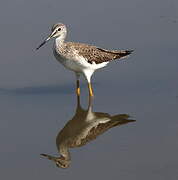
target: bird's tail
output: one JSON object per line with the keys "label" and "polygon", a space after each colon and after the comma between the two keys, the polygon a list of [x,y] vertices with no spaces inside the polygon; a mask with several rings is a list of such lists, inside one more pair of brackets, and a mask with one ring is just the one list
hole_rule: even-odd
{"label": "bird's tail", "polygon": [[116,126],[129,123],[129,122],[133,122],[137,121],[129,118],[131,117],[127,114],[119,114],[117,115],[116,115],[112,117],[112,121],[115,121],[115,125],[113,126]]}
{"label": "bird's tail", "polygon": [[114,58],[115,59],[119,59],[117,58],[121,59],[119,58],[124,58],[128,56],[132,53],[133,53],[134,50],[109,50],[98,48],[100,50],[104,52],[105,52],[115,55]]}
{"label": "bird's tail", "polygon": [[115,50],[111,52],[114,54],[116,54],[116,58],[123,58],[127,57],[131,54],[132,54],[134,50]]}

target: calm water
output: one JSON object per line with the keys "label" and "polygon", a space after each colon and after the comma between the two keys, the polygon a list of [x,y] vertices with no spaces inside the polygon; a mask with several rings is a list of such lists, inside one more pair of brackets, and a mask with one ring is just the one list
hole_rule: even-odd
{"label": "calm water", "polygon": [[[87,2],[80,0],[74,2],[68,1],[29,1],[16,0],[12,1],[1,2],[0,11],[1,34],[0,87],[0,140],[1,144],[0,153],[0,175],[1,179],[41,179],[46,180],[51,178],[56,179],[110,179],[108,178],[126,180],[131,179],[178,180],[178,160],[177,156],[178,148],[178,120],[177,116],[178,96],[178,85],[177,81],[178,73],[178,12],[178,4],[176,0],[166,1],[155,1],[143,2],[139,0],[103,1],[96,1],[92,0]],[[112,128],[83,146],[70,149],[71,161],[69,168],[65,169],[59,168],[52,162],[39,155],[43,153],[58,157],[59,155],[56,142],[59,133],[67,123],[74,117],[77,106],[77,99],[74,92],[75,86],[73,73],[66,70],[54,59],[51,49],[52,43],[48,44],[37,53],[35,49],[48,33],[52,24],[60,21],[67,24],[69,28],[68,40],[85,42],[107,48],[132,48],[136,50],[131,57],[123,61],[111,63],[108,67],[95,73],[93,80],[95,97],[93,102],[92,113],[98,112],[112,116],[126,114],[136,121]],[[88,96],[86,82],[82,80],[81,106],[86,110],[88,105]],[[65,135],[66,140],[69,135]]]}

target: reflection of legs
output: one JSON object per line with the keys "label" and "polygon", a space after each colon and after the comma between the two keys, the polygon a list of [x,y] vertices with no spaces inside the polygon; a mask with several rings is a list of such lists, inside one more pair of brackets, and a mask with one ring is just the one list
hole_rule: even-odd
{"label": "reflection of legs", "polygon": [[92,107],[94,96],[89,95],[88,104],[88,110],[91,109],[92,109]]}
{"label": "reflection of legs", "polygon": [[76,92],[77,96],[80,96],[80,89],[79,80],[80,74],[78,73],[76,73]]}
{"label": "reflection of legs", "polygon": [[77,78],[76,85],[76,92],[77,96],[80,96],[80,91],[79,80]]}
{"label": "reflection of legs", "polygon": [[93,97],[94,96],[92,86],[90,82],[88,84],[89,91],[89,95]]}

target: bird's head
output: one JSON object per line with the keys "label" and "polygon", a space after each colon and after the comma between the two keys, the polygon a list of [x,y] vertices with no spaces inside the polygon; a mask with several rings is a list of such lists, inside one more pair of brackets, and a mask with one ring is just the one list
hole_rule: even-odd
{"label": "bird's head", "polygon": [[50,35],[35,49],[37,50],[41,47],[47,42],[51,39],[54,38],[62,37],[60,38],[63,39],[64,39],[67,33],[67,29],[65,25],[61,23],[57,23],[52,26]]}
{"label": "bird's head", "polygon": [[58,157],[54,157],[50,155],[45,154],[41,154],[42,156],[47,158],[48,159],[53,161],[54,163],[55,161],[56,166],[64,169],[69,167],[71,161],[67,159],[66,159],[62,156]]}

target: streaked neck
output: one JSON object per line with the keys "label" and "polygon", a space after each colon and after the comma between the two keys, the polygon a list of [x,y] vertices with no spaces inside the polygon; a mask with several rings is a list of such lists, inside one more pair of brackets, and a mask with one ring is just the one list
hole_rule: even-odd
{"label": "streaked neck", "polygon": [[60,145],[59,150],[59,152],[64,159],[65,157],[65,160],[70,160],[71,159],[70,154],[68,147],[69,146],[64,145]]}
{"label": "streaked neck", "polygon": [[66,34],[65,33],[55,39],[55,45],[58,47],[62,45],[63,45],[64,42],[66,37]]}

